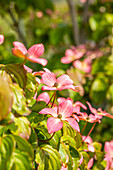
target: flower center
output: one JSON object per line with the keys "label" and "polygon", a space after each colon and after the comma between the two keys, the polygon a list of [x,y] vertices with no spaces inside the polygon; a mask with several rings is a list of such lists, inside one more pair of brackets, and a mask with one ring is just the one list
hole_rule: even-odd
{"label": "flower center", "polygon": [[29,53],[25,53],[25,56],[28,57],[30,56]]}
{"label": "flower center", "polygon": [[101,115],[102,115],[102,113],[98,111],[98,114]]}
{"label": "flower center", "polygon": [[62,118],[62,114],[58,114],[57,118],[61,119]]}
{"label": "flower center", "polygon": [[56,87],[58,86],[58,83],[56,81],[53,86]]}

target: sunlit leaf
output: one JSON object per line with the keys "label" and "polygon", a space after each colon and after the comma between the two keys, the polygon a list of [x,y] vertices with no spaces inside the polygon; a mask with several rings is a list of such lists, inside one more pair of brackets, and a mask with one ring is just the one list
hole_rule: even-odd
{"label": "sunlit leaf", "polygon": [[12,155],[14,150],[15,145],[13,137],[9,136],[5,136],[7,137],[0,138],[0,168],[1,170],[5,170],[8,162]]}
{"label": "sunlit leaf", "polygon": [[25,89],[27,80],[26,71],[23,66],[22,64],[8,64],[5,66],[5,70],[9,75],[10,73],[10,75],[15,82],[18,83],[21,88]]}
{"label": "sunlit leaf", "polygon": [[31,157],[33,159],[34,158],[34,154],[32,146],[28,143],[29,142],[19,136],[15,135],[13,135],[18,147],[18,149],[27,153],[28,153],[29,157]]}
{"label": "sunlit leaf", "polygon": [[10,129],[12,133],[21,137],[25,139],[29,139],[29,137],[31,133],[30,123],[29,122],[27,118],[25,117],[18,117],[20,118],[15,118],[14,120],[14,124],[10,126]]}
{"label": "sunlit leaf", "polygon": [[31,111],[27,108],[26,99],[24,95],[24,93],[22,89],[20,88],[18,84],[14,84],[13,86],[12,84],[12,88],[14,95],[13,109],[20,115],[28,115],[30,112]]}
{"label": "sunlit leaf", "polygon": [[0,120],[1,120],[7,117],[7,115],[11,112],[12,108],[13,100],[13,93],[10,86],[10,81],[9,77],[5,74],[1,75],[0,73]]}
{"label": "sunlit leaf", "polygon": [[32,162],[30,158],[27,153],[23,152],[19,150],[15,149],[15,150],[12,155],[9,161],[8,160],[7,168],[5,169],[10,170],[21,170],[19,169],[24,170],[32,170],[33,169]]}
{"label": "sunlit leaf", "polygon": [[34,76],[30,73],[27,73],[27,82],[25,90],[25,97],[28,98],[34,97],[35,94],[37,89],[37,85],[38,85],[36,81]]}
{"label": "sunlit leaf", "polygon": [[53,149],[50,145],[44,144],[40,146],[40,149],[38,146],[36,156],[36,161],[39,165],[39,170],[48,169],[60,170],[61,166],[60,158],[59,154],[56,149]]}

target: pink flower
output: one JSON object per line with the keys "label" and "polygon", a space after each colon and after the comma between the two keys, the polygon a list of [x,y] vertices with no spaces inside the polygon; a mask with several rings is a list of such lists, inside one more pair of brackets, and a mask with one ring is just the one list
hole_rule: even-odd
{"label": "pink flower", "polygon": [[24,68],[28,73],[32,73],[33,70],[25,65],[23,65]]}
{"label": "pink flower", "polygon": [[88,170],[93,166],[94,158],[91,158],[89,161],[87,166]]}
{"label": "pink flower", "polygon": [[[87,143],[88,147],[88,150],[84,150],[86,151],[95,152],[95,149],[93,145],[91,145],[93,142],[92,138],[89,136],[85,137],[87,136],[82,136],[83,141],[86,143]],[[87,168],[89,169],[93,166],[94,158],[91,158],[88,163]]]}
{"label": "pink flower", "polygon": [[68,75],[64,74],[57,78],[56,77],[54,73],[46,71],[46,72],[42,74],[42,83],[46,84],[46,87],[45,84],[43,87],[42,85],[42,90],[61,90],[59,91],[66,89],[71,89],[77,92],[81,90],[82,89],[78,86],[74,86],[73,83],[73,82]]}
{"label": "pink flower", "polygon": [[59,97],[57,100],[59,104],[67,100],[70,100],[73,104],[73,100],[72,99],[68,97],[67,99],[62,97]]}
{"label": "pink flower", "polygon": [[43,102],[48,103],[50,100],[49,94],[46,92],[41,93],[38,97],[37,100],[38,101],[45,101]]}
{"label": "pink flower", "polygon": [[[95,116],[91,114],[89,115],[85,112],[80,112],[80,115],[78,116],[79,120],[83,120],[87,122],[92,123],[96,122],[97,120]],[[102,121],[98,120],[99,123]]]}
{"label": "pink flower", "polygon": [[80,70],[86,72],[84,73],[89,73],[91,70],[91,60],[88,58],[84,59],[83,61],[77,60],[73,62],[73,66]]}
{"label": "pink flower", "polygon": [[109,141],[111,142],[105,142],[104,151],[105,149],[106,154],[105,155],[105,159],[103,159],[107,161],[107,165],[105,169],[106,170],[112,169],[113,167],[113,140]]}
{"label": "pink flower", "polygon": [[80,109],[81,107],[86,110],[87,110],[87,107],[83,104],[80,102],[78,101],[74,103],[73,106],[74,107],[73,112],[79,114],[81,113]]}
{"label": "pink flower", "polygon": [[15,41],[14,43],[13,41],[14,48],[12,50],[13,55],[18,56],[16,57],[24,58],[32,62],[41,64],[41,65],[45,66],[47,64],[47,60],[42,58],[38,58],[44,53],[44,48],[43,44],[38,44],[34,45],[27,50],[23,44],[19,42]]}
{"label": "pink flower", "polygon": [[86,143],[87,143],[88,147],[88,150],[85,151],[89,151],[94,152],[95,150],[94,146],[90,144],[94,143],[93,142],[92,138],[89,136],[85,137],[87,136],[82,136],[83,141]]}
{"label": "pink flower", "polygon": [[104,149],[106,153],[109,158],[113,158],[113,140],[109,141],[111,142],[105,142],[105,144]]}
{"label": "pink flower", "polygon": [[[70,100],[72,103],[73,104],[73,114],[72,115],[79,122],[79,118],[78,115],[81,115],[82,114],[82,112],[80,112],[80,107],[82,107],[83,109],[87,110],[87,107],[85,105],[78,101],[73,104],[73,100],[71,98],[67,98],[68,99],[61,97],[57,99],[58,102],[60,104],[62,102],[67,100]],[[75,114],[75,113],[77,113]],[[77,115],[76,115],[77,114]]]}
{"label": "pink flower", "polygon": [[94,115],[96,118],[96,119],[100,119],[104,116],[108,117],[113,119],[113,115],[111,115],[105,111],[101,111],[103,110],[100,108],[97,109],[97,110],[91,106],[92,105],[88,102],[86,102],[88,105],[90,110]]}
{"label": "pink flower", "polygon": [[2,35],[0,35],[0,46],[4,41],[4,36]]}
{"label": "pink flower", "polygon": [[66,101],[60,103],[58,107],[50,108],[45,108],[40,111],[39,114],[48,114],[54,116],[49,118],[48,117],[47,124],[48,132],[51,133],[53,133],[59,130],[63,127],[63,121],[67,121],[73,128],[79,132],[80,131],[78,123],[74,120],[76,119],[70,117],[72,114],[73,110],[73,106],[70,100],[66,100]]}
{"label": "pink flower", "polygon": [[65,56],[61,58],[61,62],[65,64],[67,64],[73,62],[74,60],[79,59],[84,55],[85,51],[84,49],[79,49],[75,47],[71,49],[67,49],[65,53]]}

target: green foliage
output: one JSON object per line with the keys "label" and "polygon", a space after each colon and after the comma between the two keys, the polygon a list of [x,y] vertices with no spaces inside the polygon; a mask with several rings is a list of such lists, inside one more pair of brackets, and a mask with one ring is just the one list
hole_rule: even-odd
{"label": "green foliage", "polygon": [[[63,128],[53,134],[48,133],[47,121],[50,115],[45,115],[39,114],[40,110],[52,107],[43,101],[37,102],[35,98],[42,92],[42,83],[39,85],[33,73],[30,73],[25,70],[23,65],[26,61],[12,56],[11,51],[13,41],[20,41],[25,45],[27,49],[34,44],[43,43],[45,48],[45,52],[43,56],[48,60],[47,68],[54,72],[58,76],[67,73],[73,81],[75,86],[80,85],[84,90],[79,93],[69,90],[58,91],[56,97],[71,97],[74,101],[74,102],[79,100],[84,103],[91,100],[95,107],[98,105],[111,114],[113,113],[113,51],[113,36],[112,30],[113,16],[112,12],[113,6],[111,2],[101,1],[98,0],[89,4],[78,1],[76,3],[76,16],[79,27],[79,32],[78,36],[81,44],[86,44],[86,51],[83,57],[77,60],[83,61],[90,58],[92,69],[90,73],[86,73],[76,68],[74,68],[73,63],[65,64],[61,63],[61,58],[66,55],[66,50],[71,48],[69,47],[78,43],[74,42],[73,29],[73,24],[71,21],[71,16],[67,5],[65,1],[41,0],[7,0],[7,4],[4,0],[0,0],[0,28],[1,34],[5,34],[5,39],[4,44],[0,45],[0,127],[0,170],[30,170],[34,169],[43,170],[60,170],[61,168],[66,168],[69,170],[76,170],[80,167],[80,170],[87,170],[88,162],[92,157],[94,161],[91,170],[105,170],[107,163],[104,159],[105,154],[103,150],[106,139],[112,140],[113,128],[112,120],[108,119],[102,119],[102,123],[96,127],[92,134],[91,134],[94,140],[90,145],[94,147],[94,152],[89,151],[89,144],[82,140],[82,134],[73,129],[68,123],[63,121]],[[35,71],[39,71],[39,77],[41,80],[42,68],[43,67],[38,64],[27,61],[27,65]],[[95,51],[103,52],[100,58]],[[88,135],[88,126],[91,127],[89,122],[85,132]],[[91,51],[93,55],[88,55]],[[56,100],[54,104],[59,104]],[[101,141],[102,145],[100,143],[94,141]],[[79,124],[81,126],[82,119]],[[84,111],[82,108],[80,111]],[[86,110],[85,112],[90,113]]]}
{"label": "green foliage", "polygon": [[0,121],[7,117],[10,112],[11,112],[13,101],[13,94],[12,90],[10,86],[11,82],[9,77],[5,74],[4,73],[0,73]]}
{"label": "green foliage", "polygon": [[60,157],[58,152],[56,151],[58,150],[53,149],[50,145],[46,144],[41,145],[40,147],[38,147],[36,151],[37,151],[36,156],[36,161],[39,165],[39,168],[37,168],[43,170],[46,169],[51,169],[60,170],[61,166]]}
{"label": "green foliage", "polygon": [[29,122],[27,118],[25,117],[18,117],[20,118],[15,118],[14,121],[14,123],[9,126],[10,129],[13,134],[20,136],[25,139],[29,139],[29,137],[31,133],[30,123]]}
{"label": "green foliage", "polygon": [[25,98],[23,90],[17,85],[19,84],[14,84],[16,85],[12,85],[12,89],[14,94],[14,100],[12,108],[20,115],[22,116],[23,115],[27,115],[31,112],[30,111],[26,106],[27,106],[26,103],[26,98]]}

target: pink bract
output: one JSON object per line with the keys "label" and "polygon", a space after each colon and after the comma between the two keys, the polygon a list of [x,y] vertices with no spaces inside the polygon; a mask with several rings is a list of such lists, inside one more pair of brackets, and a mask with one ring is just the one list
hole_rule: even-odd
{"label": "pink bract", "polygon": [[82,49],[72,48],[74,49],[67,49],[65,53],[65,56],[61,58],[61,62],[65,64],[71,63],[72,62],[77,59],[79,59],[83,56],[85,51]]}
{"label": "pink bract", "polygon": [[105,155],[105,159],[103,159],[107,161],[107,165],[105,169],[106,170],[112,169],[113,167],[113,140],[109,141],[111,142],[105,142],[104,151],[105,149],[106,154]]}
{"label": "pink bract", "polygon": [[59,106],[54,108],[45,108],[40,111],[39,114],[48,114],[54,116],[49,118],[48,117],[47,124],[48,132],[51,133],[53,133],[59,130],[63,127],[63,121],[67,121],[73,128],[79,132],[80,131],[79,126],[75,119],[70,117],[72,114],[73,110],[73,106],[71,101],[67,100],[59,104]]}
{"label": "pink bract", "polygon": [[46,84],[42,86],[42,90],[61,90],[59,91],[66,89],[72,89],[74,91],[78,92],[82,90],[81,87],[77,86],[75,86],[74,87],[73,82],[68,75],[64,74],[57,78],[56,77],[54,73],[50,72],[44,72],[42,75],[42,83]]}
{"label": "pink bract", "polygon": [[48,103],[50,99],[49,94],[46,92],[41,93],[38,97],[37,100],[38,101],[45,101],[43,102]]}
{"label": "pink bract", "polygon": [[14,43],[13,41],[14,48],[12,50],[13,55],[17,56],[18,57],[23,58],[35,63],[38,63],[44,66],[47,64],[47,60],[42,58],[38,58],[44,53],[44,48],[43,44],[38,44],[34,45],[27,50],[23,44],[19,42],[15,41]]}
{"label": "pink bract", "polygon": [[4,41],[4,35],[0,35],[0,46]]}
{"label": "pink bract", "polygon": [[106,142],[104,148],[105,152],[107,153],[108,157],[113,158],[113,140],[109,141],[111,142]]}
{"label": "pink bract", "polygon": [[101,119],[104,115],[105,116],[113,119],[113,115],[111,115],[105,111],[101,111],[103,110],[100,108],[97,109],[97,110],[91,106],[91,104],[89,102],[85,102],[88,104],[89,108],[93,114],[94,114],[97,119]]}
{"label": "pink bract", "polygon": [[79,61],[81,60],[77,60],[73,62],[73,66],[78,69],[85,72],[85,73],[89,73],[91,70],[91,62],[90,64],[87,60]]}
{"label": "pink bract", "polygon": [[24,69],[29,73],[32,73],[33,71],[33,70],[25,65],[23,65]]}

